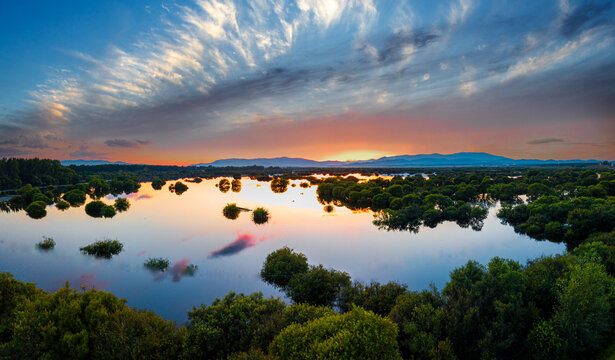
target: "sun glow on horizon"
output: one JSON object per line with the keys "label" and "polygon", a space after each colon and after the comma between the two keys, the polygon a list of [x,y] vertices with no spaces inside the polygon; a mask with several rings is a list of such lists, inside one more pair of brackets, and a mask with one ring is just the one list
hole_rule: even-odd
{"label": "sun glow on horizon", "polygon": [[342,161],[348,161],[367,160],[374,159],[386,156],[393,156],[386,152],[370,150],[356,150],[354,151],[350,151],[336,154],[324,157],[323,160]]}

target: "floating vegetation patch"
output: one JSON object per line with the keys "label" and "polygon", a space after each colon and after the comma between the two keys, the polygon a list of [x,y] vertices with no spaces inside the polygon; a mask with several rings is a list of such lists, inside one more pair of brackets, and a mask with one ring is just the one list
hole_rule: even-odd
{"label": "floating vegetation patch", "polygon": [[221,192],[225,193],[229,191],[231,187],[231,184],[229,180],[225,178],[222,178],[217,185],[218,187]]}
{"label": "floating vegetation patch", "polygon": [[167,182],[158,178],[157,178],[152,181],[151,185],[154,190],[160,190],[166,183]]}
{"label": "floating vegetation patch", "polygon": [[39,201],[35,201],[31,203],[25,208],[25,210],[28,215],[29,216],[34,219],[40,219],[46,216],[47,212],[46,211],[46,204],[43,202]]}
{"label": "floating vegetation patch", "polygon": [[70,203],[71,206],[79,206],[86,202],[86,193],[83,191],[78,189],[74,189],[67,192],[63,195],[63,199]]}
{"label": "floating vegetation patch", "polygon": [[70,203],[64,200],[59,200],[55,205],[57,209],[61,210],[65,210],[69,208],[70,207]]}
{"label": "floating vegetation patch", "polygon": [[117,255],[121,252],[123,248],[123,244],[116,240],[112,240],[107,239],[103,240],[100,240],[93,243],[84,247],[80,248],[80,251],[85,254],[92,255],[101,258],[105,258],[110,259],[113,255]]}
{"label": "floating vegetation patch", "polygon": [[116,215],[116,211],[114,207],[106,204],[101,201],[97,200],[89,203],[85,206],[85,211],[89,216],[98,218],[102,217],[106,218],[110,218]]}
{"label": "floating vegetation patch", "polygon": [[188,190],[188,186],[184,184],[180,181],[179,181],[174,184],[171,184],[169,187],[169,191],[176,193],[177,195],[181,195],[182,194],[186,191]]}
{"label": "floating vegetation patch", "polygon": [[231,181],[231,188],[232,192],[236,192],[236,193],[240,192],[242,187],[241,180],[237,179],[235,179]]}
{"label": "floating vegetation patch", "polygon": [[36,244],[37,248],[38,248],[45,251],[53,249],[55,247],[56,243],[53,238],[43,236],[43,240],[42,240]]}
{"label": "floating vegetation patch", "polygon": [[201,183],[203,181],[202,178],[198,177],[196,177],[192,179],[186,179],[185,181],[193,183]]}
{"label": "floating vegetation patch", "polygon": [[334,207],[333,206],[329,204],[329,205],[324,206],[324,208],[323,208],[325,212],[330,213],[334,211]]}
{"label": "floating vegetation patch", "polygon": [[241,209],[234,203],[230,204],[227,204],[223,209],[223,215],[228,219],[233,220],[237,219],[241,211]]}
{"label": "floating vegetation patch", "polygon": [[252,219],[255,224],[263,224],[268,222],[270,217],[269,211],[264,208],[260,207],[258,207],[253,211],[252,215]]}
{"label": "floating vegetation patch", "polygon": [[276,178],[271,181],[271,190],[275,193],[282,193],[286,192],[289,184],[289,180],[287,179],[280,178]]}
{"label": "floating vegetation patch", "polygon": [[128,210],[128,209],[130,206],[128,199],[123,198],[119,198],[115,200],[114,206],[117,211],[122,212]]}
{"label": "floating vegetation patch", "polygon": [[144,267],[151,271],[165,271],[169,266],[170,262],[168,259],[162,258],[148,258],[148,260],[144,262]]}
{"label": "floating vegetation patch", "polygon": [[194,264],[190,264],[186,266],[183,271],[183,275],[188,276],[194,276],[198,270],[199,266]]}
{"label": "floating vegetation patch", "polygon": [[305,188],[309,188],[311,186],[310,183],[306,182],[301,182],[300,185],[300,187]]}

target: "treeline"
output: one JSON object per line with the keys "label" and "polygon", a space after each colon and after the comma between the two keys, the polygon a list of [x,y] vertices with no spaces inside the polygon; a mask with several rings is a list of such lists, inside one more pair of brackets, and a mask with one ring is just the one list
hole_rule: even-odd
{"label": "treeline", "polygon": [[62,166],[59,161],[47,159],[24,159],[14,158],[6,159],[0,159],[0,189],[14,189],[29,184],[35,186],[43,186],[75,183],[79,181],[80,177],[74,170],[67,167]]}
{"label": "treeline", "polygon": [[[231,293],[209,305],[202,305],[189,311],[187,323],[180,326],[149,311],[133,309],[108,292],[95,290],[73,290],[66,286],[53,293],[41,292],[34,284],[17,281],[8,273],[0,273],[0,358],[7,359],[242,359],[246,360],[281,359],[598,359],[613,355],[608,345],[614,341],[615,282],[614,249],[600,242],[592,242],[580,246],[568,255],[540,258],[523,265],[511,260],[494,258],[485,266],[473,261],[451,272],[450,279],[440,292],[436,287],[421,291],[413,291],[398,283],[352,283],[348,273],[308,264],[306,257],[287,248],[279,249],[268,256],[261,270],[261,277],[286,293],[293,302],[290,306],[278,298],[265,298],[259,293],[248,295]],[[608,235],[610,244],[615,242],[614,232]]]}
{"label": "treeline", "polygon": [[[351,209],[369,209],[376,212],[375,224],[381,228],[400,230],[406,229],[415,231],[422,225],[432,227],[443,221],[455,221],[461,226],[470,226],[479,231],[486,214],[485,204],[500,200],[504,204],[498,215],[506,222],[514,226],[516,231],[527,234],[537,239],[548,239],[554,241],[565,241],[572,249],[591,236],[598,236],[615,228],[615,172],[607,169],[593,170],[572,168],[563,170],[549,169],[533,169],[522,172],[509,170],[505,172],[500,169],[497,176],[481,170],[448,170],[433,174],[426,178],[420,175],[404,177],[397,176],[389,180],[380,178],[360,183],[356,177],[336,177],[323,180],[318,186],[317,193],[321,203],[331,203]],[[522,203],[521,198],[525,194],[529,204]]]}

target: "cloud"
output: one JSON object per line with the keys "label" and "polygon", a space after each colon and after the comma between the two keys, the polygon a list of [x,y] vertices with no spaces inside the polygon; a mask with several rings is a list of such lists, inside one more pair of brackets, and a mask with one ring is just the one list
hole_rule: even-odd
{"label": "cloud", "polygon": [[49,147],[49,146],[40,135],[36,134],[37,135],[30,136],[20,135],[0,141],[0,145],[17,145],[25,148],[38,149],[44,149]]}
{"label": "cloud", "polygon": [[69,156],[72,158],[88,159],[89,158],[102,158],[106,157],[107,153],[102,153],[98,152],[88,151],[89,147],[86,145],[81,145],[78,150],[75,151],[70,153]]}
{"label": "cloud", "polygon": [[20,149],[21,148],[7,147],[0,147],[0,158],[7,157],[21,157],[29,155],[33,154],[32,153],[32,151]]}
{"label": "cloud", "polygon": [[588,4],[584,4],[580,6],[573,11],[567,14],[563,21],[561,28],[561,31],[564,36],[568,38],[575,36],[583,29],[589,27],[601,24],[609,20],[602,19],[601,16],[603,14],[612,7],[612,3],[595,4],[597,3],[592,3]]}
{"label": "cloud", "polygon": [[541,139],[532,140],[527,143],[531,145],[546,144],[557,143],[561,143],[565,142],[565,140],[560,138],[543,138]]}
{"label": "cloud", "polygon": [[110,147],[127,148],[136,148],[141,146],[139,145],[148,145],[152,144],[152,142],[148,140],[140,140],[136,139],[132,140],[120,139],[109,139],[104,142],[104,144]]}

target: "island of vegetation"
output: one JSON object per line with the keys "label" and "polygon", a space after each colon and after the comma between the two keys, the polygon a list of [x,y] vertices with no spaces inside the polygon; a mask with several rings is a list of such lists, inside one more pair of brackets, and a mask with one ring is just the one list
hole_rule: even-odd
{"label": "island of vegetation", "polygon": [[123,248],[123,244],[116,240],[104,239],[106,240],[100,240],[93,243],[84,247],[79,250],[85,254],[92,255],[96,257],[110,259],[113,255],[117,255],[121,252]]}
{"label": "island of vegetation", "polygon": [[255,224],[264,224],[268,222],[270,217],[269,211],[262,207],[258,207],[252,211],[252,219]]}

